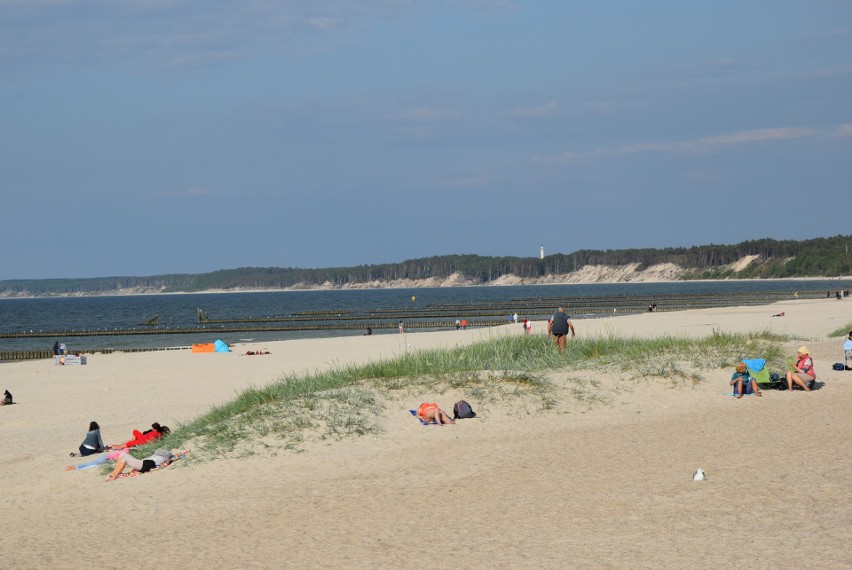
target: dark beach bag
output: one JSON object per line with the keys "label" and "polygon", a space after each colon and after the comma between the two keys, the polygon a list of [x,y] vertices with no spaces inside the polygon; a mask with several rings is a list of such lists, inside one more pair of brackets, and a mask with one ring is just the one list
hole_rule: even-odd
{"label": "dark beach bag", "polygon": [[453,409],[454,419],[472,418],[476,418],[476,414],[472,409],[470,405],[467,401],[462,400],[453,405]]}

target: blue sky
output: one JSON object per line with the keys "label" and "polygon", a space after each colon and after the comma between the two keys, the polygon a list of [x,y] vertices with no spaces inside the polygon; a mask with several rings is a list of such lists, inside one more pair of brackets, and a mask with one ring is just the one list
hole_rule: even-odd
{"label": "blue sky", "polygon": [[381,263],[442,254],[537,256],[541,243],[547,252],[732,243],[755,238],[799,239],[852,233],[852,3],[844,0],[703,1],[287,0],[0,0],[0,279],[196,273],[243,266],[326,267]]}

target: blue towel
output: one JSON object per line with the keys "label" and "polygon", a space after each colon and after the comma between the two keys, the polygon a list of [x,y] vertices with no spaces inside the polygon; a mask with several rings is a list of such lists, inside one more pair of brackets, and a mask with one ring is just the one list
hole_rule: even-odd
{"label": "blue towel", "polygon": [[746,365],[749,370],[756,372],[760,372],[765,367],[766,361],[765,359],[744,359],[743,361]]}

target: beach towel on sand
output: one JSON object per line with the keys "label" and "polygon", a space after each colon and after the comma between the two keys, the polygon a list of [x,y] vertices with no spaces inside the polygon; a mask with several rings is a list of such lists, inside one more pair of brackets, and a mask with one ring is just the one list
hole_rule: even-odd
{"label": "beach towel on sand", "polygon": [[409,410],[409,411],[415,418],[419,420],[422,425],[426,426],[433,425],[437,425],[437,422],[433,420],[432,422],[424,420],[417,415],[417,410]]}
{"label": "beach towel on sand", "polygon": [[[175,454],[171,460],[165,462],[159,466],[147,472],[150,473],[164,469],[170,465],[178,460],[187,456],[190,452],[190,450],[186,450]],[[124,472],[118,475],[115,479],[121,479],[125,478],[136,477],[143,474],[137,471],[131,471],[129,472]]]}

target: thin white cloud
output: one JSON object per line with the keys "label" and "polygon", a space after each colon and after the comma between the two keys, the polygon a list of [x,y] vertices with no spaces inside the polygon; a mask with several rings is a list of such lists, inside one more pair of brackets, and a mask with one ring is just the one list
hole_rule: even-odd
{"label": "thin white cloud", "polygon": [[558,113],[560,108],[558,102],[554,101],[550,101],[540,105],[532,107],[523,107],[505,111],[501,114],[512,116],[527,117],[545,117],[552,116]]}
{"label": "thin white cloud", "polygon": [[852,65],[843,65],[845,66],[840,66],[828,68],[822,68],[809,71],[803,74],[804,77],[809,78],[827,78],[844,76],[852,74]]}
{"label": "thin white cloud", "polygon": [[[780,127],[775,128],[747,130],[681,141],[640,143],[614,148],[601,148],[588,152],[578,152],[566,150],[558,154],[549,156],[535,155],[529,158],[530,162],[569,163],[592,157],[634,154],[646,152],[678,153],[703,150],[717,147],[782,140],[791,140],[817,136],[828,136],[829,133],[817,131],[811,128],[799,127]],[[831,132],[829,136],[838,137],[852,136],[852,124],[841,124]]]}
{"label": "thin white cloud", "polygon": [[180,191],[172,192],[156,191],[150,194],[150,198],[166,198],[171,199],[183,197],[197,197],[210,195],[210,192],[205,188],[195,185],[197,186],[191,186]]}
{"label": "thin white cloud", "polygon": [[420,121],[426,122],[450,120],[458,118],[461,114],[456,111],[447,109],[424,107],[418,107],[403,111],[392,116],[392,118],[398,119]]}
{"label": "thin white cloud", "polygon": [[843,124],[838,126],[832,134],[832,136],[837,137],[841,137],[852,136],[852,123]]}
{"label": "thin white cloud", "polygon": [[811,129],[795,127],[782,127],[777,128],[748,130],[677,142],[643,143],[621,147],[614,152],[625,154],[644,152],[682,152],[722,145],[742,144],[775,140],[795,139],[813,136],[819,133]]}
{"label": "thin white cloud", "polygon": [[475,174],[469,176],[452,179],[447,179],[439,183],[441,186],[460,187],[480,187],[492,184],[495,180],[494,176],[483,174]]}

